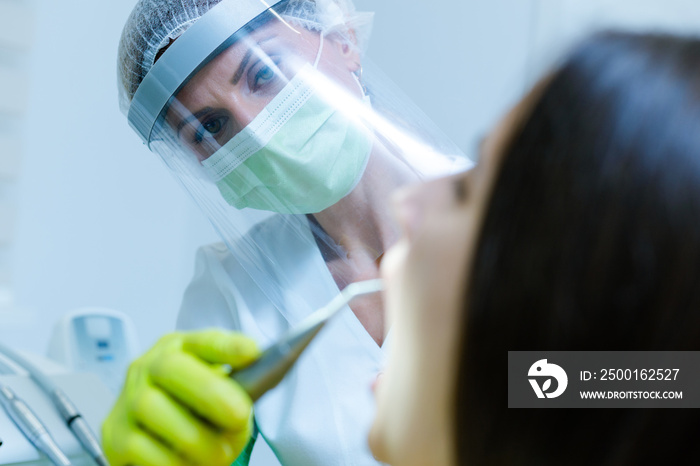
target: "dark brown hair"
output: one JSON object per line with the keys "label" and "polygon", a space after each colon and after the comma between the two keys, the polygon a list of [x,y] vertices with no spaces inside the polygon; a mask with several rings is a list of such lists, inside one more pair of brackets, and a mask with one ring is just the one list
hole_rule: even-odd
{"label": "dark brown hair", "polygon": [[512,465],[620,465],[697,463],[700,459],[700,414],[691,409],[536,409],[507,409],[507,352],[525,350],[700,350],[700,40],[662,35],[603,33],[591,38],[576,49],[558,70],[506,148],[483,224],[467,288],[461,359],[458,376],[455,417],[457,456],[459,465],[507,464]]}

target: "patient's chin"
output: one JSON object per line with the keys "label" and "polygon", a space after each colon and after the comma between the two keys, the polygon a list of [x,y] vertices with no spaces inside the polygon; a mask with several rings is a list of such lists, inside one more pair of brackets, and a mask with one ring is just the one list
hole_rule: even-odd
{"label": "patient's chin", "polygon": [[386,453],[385,439],[383,435],[382,436],[383,431],[380,420],[376,417],[375,417],[368,436],[369,447],[375,459],[384,463],[390,463]]}

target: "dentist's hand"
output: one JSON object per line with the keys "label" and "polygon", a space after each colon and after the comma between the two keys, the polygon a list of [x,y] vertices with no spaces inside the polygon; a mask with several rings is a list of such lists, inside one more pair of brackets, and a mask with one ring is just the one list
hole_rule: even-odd
{"label": "dentist's hand", "polygon": [[259,350],[253,340],[238,333],[213,330],[185,333],[172,333],[162,338],[148,352],[131,364],[121,394],[102,427],[103,447],[111,466],[136,465],[140,466],[183,465],[197,464],[215,466],[229,466],[246,446],[252,432],[252,402],[248,396],[227,374],[224,363],[236,368],[243,367],[259,356]]}

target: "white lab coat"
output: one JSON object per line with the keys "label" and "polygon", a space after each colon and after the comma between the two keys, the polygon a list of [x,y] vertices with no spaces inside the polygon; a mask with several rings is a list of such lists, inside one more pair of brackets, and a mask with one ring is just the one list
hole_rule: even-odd
{"label": "white lab coat", "polygon": [[[255,406],[256,423],[262,435],[284,466],[375,466],[379,464],[372,456],[367,445],[367,436],[374,411],[374,402],[370,386],[384,363],[386,343],[380,348],[367,332],[350,308],[346,307],[319,335],[278,387],[264,396]],[[281,313],[269,300],[223,243],[201,247],[197,254],[194,278],[186,290],[177,325],[179,329],[217,327],[238,330],[254,338],[263,348],[272,343],[284,331],[308,315],[308,305],[295,307],[291,297]],[[267,244],[281,270],[296,270],[294,285],[298,296],[303,296],[315,308],[325,305],[339,291],[309,231],[306,239],[285,231],[286,224],[276,215],[248,233],[257,244]],[[272,283],[271,287],[280,287],[280,283]],[[286,299],[289,290],[282,289]]]}

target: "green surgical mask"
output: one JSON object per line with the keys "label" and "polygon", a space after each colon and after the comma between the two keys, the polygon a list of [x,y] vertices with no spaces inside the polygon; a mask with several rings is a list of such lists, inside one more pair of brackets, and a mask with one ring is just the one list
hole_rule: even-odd
{"label": "green surgical mask", "polygon": [[239,210],[246,207],[282,213],[299,214],[317,213],[336,203],[355,187],[364,172],[372,146],[372,134],[362,123],[331,105],[314,91],[305,78],[316,71],[307,63],[250,124],[202,163],[212,177],[226,202]]}

